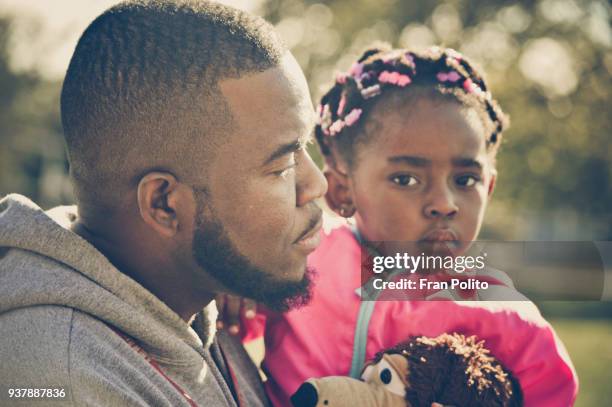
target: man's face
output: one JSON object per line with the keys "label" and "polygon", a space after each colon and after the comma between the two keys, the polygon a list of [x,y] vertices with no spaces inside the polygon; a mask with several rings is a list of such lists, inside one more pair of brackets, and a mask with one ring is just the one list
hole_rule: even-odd
{"label": "man's face", "polygon": [[263,301],[274,302],[274,297],[296,295],[307,286],[306,257],[318,245],[321,222],[321,211],[313,201],[326,193],[326,181],[305,150],[305,144],[309,139],[313,128],[314,112],[303,73],[291,55],[287,54],[279,66],[253,75],[221,82],[220,87],[234,117],[234,129],[219,148],[210,168],[206,192],[195,192],[198,208],[193,243],[193,252],[197,263],[231,292]]}

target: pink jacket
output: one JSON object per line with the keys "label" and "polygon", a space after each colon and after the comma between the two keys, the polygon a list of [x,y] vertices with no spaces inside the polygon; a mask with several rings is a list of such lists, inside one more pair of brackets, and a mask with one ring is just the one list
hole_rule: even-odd
{"label": "pink jacket", "polygon": [[[535,306],[527,301],[485,302],[423,301],[376,301],[367,332],[366,361],[379,351],[391,347],[413,335],[437,336],[442,333],[458,332],[468,335],[477,335],[498,359],[518,378],[524,394],[525,406],[550,407],[571,406],[577,394],[578,380],[566,350],[552,328],[543,318]],[[324,236],[321,245],[309,258],[309,263],[317,272],[312,300],[308,306],[282,314],[268,313],[265,328],[265,342],[266,352],[263,367],[268,376],[267,391],[275,406],[290,406],[289,398],[307,378],[334,375],[348,375],[352,360],[355,330],[361,300],[356,290],[360,285],[360,248],[351,230],[346,227],[341,227]],[[252,323],[250,337],[256,336],[258,330],[257,323]]]}

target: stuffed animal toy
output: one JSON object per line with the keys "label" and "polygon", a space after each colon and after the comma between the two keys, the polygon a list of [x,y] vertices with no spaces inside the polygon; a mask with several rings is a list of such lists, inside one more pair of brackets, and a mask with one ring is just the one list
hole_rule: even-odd
{"label": "stuffed animal toy", "polygon": [[483,345],[484,341],[477,341],[475,336],[468,337],[458,334],[443,334],[435,338],[414,337],[392,348],[379,353],[362,370],[361,381],[346,376],[334,376],[306,380],[291,398],[293,405],[299,407],[445,407],[517,407],[522,406],[522,392],[517,381],[489,352]]}

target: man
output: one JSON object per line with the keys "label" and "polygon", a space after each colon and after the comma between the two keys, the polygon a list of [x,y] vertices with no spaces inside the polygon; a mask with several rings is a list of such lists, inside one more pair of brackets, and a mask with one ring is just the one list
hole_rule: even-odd
{"label": "man", "polygon": [[120,4],[103,13],[87,28],[78,43],[68,69],[61,96],[62,119],[78,208],[57,208],[46,213],[24,197],[12,194],[0,202],[0,359],[1,405],[24,398],[36,405],[57,405],[254,406],[267,404],[258,373],[242,347],[226,335],[215,336],[214,295],[227,292],[251,298],[282,311],[307,301],[309,274],[306,270],[306,257],[317,245],[322,212],[313,202],[325,192],[326,182],[304,149],[315,117],[304,76],[292,55],[281,46],[268,23],[243,12],[217,4],[139,1]]}

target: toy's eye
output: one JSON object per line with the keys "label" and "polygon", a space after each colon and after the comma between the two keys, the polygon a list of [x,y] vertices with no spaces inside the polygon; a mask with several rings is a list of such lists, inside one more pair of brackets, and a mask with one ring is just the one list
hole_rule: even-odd
{"label": "toy's eye", "polygon": [[383,357],[379,362],[365,366],[361,376],[361,380],[370,383],[377,383],[384,386],[390,392],[405,398],[405,386],[396,370],[391,366],[387,360]]}
{"label": "toy's eye", "polygon": [[385,384],[389,384],[390,383],[392,379],[392,375],[391,371],[387,368],[386,368],[381,371],[379,377],[380,375],[381,382]]}

